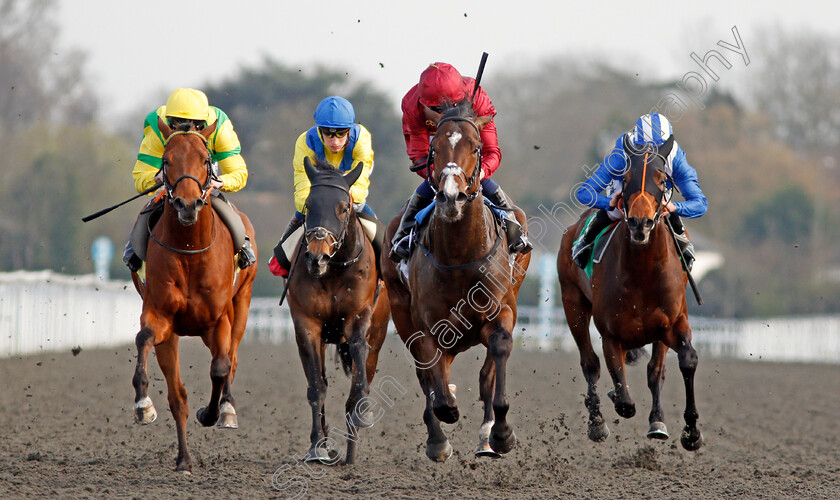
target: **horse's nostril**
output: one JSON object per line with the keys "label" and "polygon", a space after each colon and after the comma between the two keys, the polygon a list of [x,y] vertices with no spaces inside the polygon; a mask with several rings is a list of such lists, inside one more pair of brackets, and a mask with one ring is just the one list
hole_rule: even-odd
{"label": "horse's nostril", "polygon": [[184,200],[180,198],[176,198],[173,203],[176,210],[180,211],[184,210],[185,206]]}
{"label": "horse's nostril", "polygon": [[204,206],[205,202],[201,199],[197,199],[195,203],[195,209],[198,210],[199,210]]}

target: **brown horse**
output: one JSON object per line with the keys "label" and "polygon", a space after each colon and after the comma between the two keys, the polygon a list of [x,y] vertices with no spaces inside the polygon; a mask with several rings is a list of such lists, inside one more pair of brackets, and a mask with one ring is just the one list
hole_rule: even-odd
{"label": "brown horse", "polygon": [[648,383],[652,396],[648,438],[668,439],[660,397],[665,371],[665,358],[669,347],[677,352],[686,392],[685,425],[681,438],[683,448],[696,451],[702,444],[701,432],[697,427],[698,413],[695,405],[694,378],[699,357],[691,344],[691,329],[688,320],[685,293],[687,275],[683,270],[674,238],[667,223],[663,221],[663,197],[668,179],[664,169],[665,159],[657,150],[647,149],[630,155],[630,166],[624,175],[622,201],[624,217],[598,265],[594,269],[591,280],[572,260],[571,247],[592,210],[586,211],[577,222],[568,228],[563,236],[557,264],[563,304],[567,321],[579,349],[582,369],[588,385],[585,404],[589,412],[589,437],[595,441],[604,441],[610,435],[600,410],[596,387],[600,374],[600,362],[591,345],[589,326],[591,317],[602,337],[603,353],[615,388],[608,393],[619,415],[628,419],[636,413],[625,378],[625,359],[631,359],[644,345],[653,344],[652,355],[647,368]]}
{"label": "brown horse", "polygon": [[[188,414],[187,393],[180,376],[178,341],[180,336],[199,336],[211,352],[210,376],[212,385],[209,405],[198,410],[197,417],[203,426],[238,427],[231,387],[237,366],[237,350],[245,329],[256,265],[239,272],[234,259],[234,245],[228,228],[209,206],[211,174],[211,160],[207,141],[215,129],[215,124],[200,131],[184,128],[174,131],[162,120],[158,122],[165,141],[162,167],[166,199],[162,216],[150,234],[152,241],[147,250],[145,282],[134,272],[132,278],[142,298],[141,329],[136,337],[138,356],[133,382],[135,390],[135,418],[138,423],[150,424],[158,415],[148,394],[147,362],[149,352],[154,345],[158,362],[167,383],[169,405],[175,421],[178,439],[177,471],[191,472],[191,459],[187,445],[186,426]],[[240,214],[251,241],[255,242],[254,230],[247,216]]]}
{"label": "brown horse", "polygon": [[325,345],[335,344],[345,372],[353,380],[345,407],[348,436],[345,463],[354,463],[358,428],[372,426],[375,420],[368,404],[370,384],[375,374],[379,353],[386,334],[390,311],[387,293],[379,278],[373,248],[354,212],[350,189],[362,172],[361,163],[345,175],[325,164],[312,165],[306,157],[303,165],[311,184],[306,203],[305,232],[292,259],[293,269],[304,263],[306,272],[292,272],[288,287],[289,307],[293,320],[299,353],[308,384],[307,396],[312,412],[311,446],[304,460],[333,464],[341,455],[328,449],[329,431],[326,423],[324,406],[327,388],[325,372]]}
{"label": "brown horse", "polygon": [[[483,201],[480,188],[480,129],[492,120],[490,116],[476,117],[469,102],[446,108],[443,114],[428,113],[437,127],[431,146],[434,169],[429,178],[441,184],[427,231],[419,239],[419,249],[408,259],[409,277],[406,285],[394,263],[388,259],[389,249],[383,249],[381,263],[389,292],[395,326],[413,360],[426,403],[423,417],[428,433],[426,454],[432,461],[445,461],[453,452],[439,422],[454,423],[460,418],[454,390],[450,385],[450,365],[457,354],[479,344],[487,347],[487,355],[479,376],[480,398],[484,404],[484,419],[479,431],[479,447],[475,454],[493,456],[510,451],[516,443],[515,433],[505,420],[509,405],[506,396],[506,363],[513,347],[512,335],[517,313],[516,298],[530,260],[530,254],[509,255],[505,233]],[[389,243],[398,226],[401,213],[390,222],[385,241]],[[524,227],[526,214],[517,208],[516,217]]]}

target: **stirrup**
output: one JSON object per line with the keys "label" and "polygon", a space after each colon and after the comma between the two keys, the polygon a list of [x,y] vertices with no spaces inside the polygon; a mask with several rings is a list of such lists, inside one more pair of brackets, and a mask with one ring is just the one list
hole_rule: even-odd
{"label": "stirrup", "polygon": [[256,256],[252,248],[251,249],[250,241],[246,239],[246,241],[241,249],[239,250],[238,255],[237,264],[240,269],[245,269],[251,266],[256,263]]}
{"label": "stirrup", "polygon": [[409,231],[409,234],[401,238],[400,240],[393,244],[389,254],[389,258],[393,261],[398,263],[398,262],[409,259],[410,253],[410,238],[411,234]]}
{"label": "stirrup", "polygon": [[511,244],[509,248],[510,253],[517,253],[526,254],[530,252],[533,248],[533,246],[525,234],[523,233],[518,240]]}

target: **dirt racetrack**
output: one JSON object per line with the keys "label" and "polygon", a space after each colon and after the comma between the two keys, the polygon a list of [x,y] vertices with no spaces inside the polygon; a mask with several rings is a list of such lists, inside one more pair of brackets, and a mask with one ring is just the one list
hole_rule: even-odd
{"label": "dirt racetrack", "polygon": [[[696,383],[700,426],[707,444],[698,452],[687,452],[678,445],[685,396],[674,354],[670,354],[663,398],[670,440],[653,442],[645,439],[650,398],[643,365],[630,368],[629,383],[638,408],[635,418],[620,421],[610,404],[603,409],[613,435],[600,445],[586,438],[585,386],[575,354],[515,350],[509,365],[510,417],[520,444],[503,459],[477,459],[473,456],[482,412],[476,391],[482,347],[460,355],[453,366],[462,420],[445,428],[456,453],[443,465],[428,461],[423,452],[426,437],[419,386],[397,338],[389,337],[383,350],[378,377],[389,376],[408,391],[401,396],[395,383],[382,390],[397,401],[372,428],[362,430],[357,465],[306,468],[293,457],[307,452],[310,421],[304,378],[294,345],[243,344],[234,388],[241,429],[235,431],[201,427],[192,416],[188,431],[194,466],[192,475],[175,474],[176,438],[166,399],[166,387],[154,356],[150,361],[150,393],[160,416],[151,426],[135,426],[132,415],[134,346],[72,354],[67,352],[0,360],[2,437],[0,443],[0,493],[3,497],[55,496],[79,498],[120,497],[291,497],[305,486],[307,497],[320,498],[734,498],[840,498],[840,398],[837,391],[840,366],[767,363],[712,359],[702,353]],[[181,364],[192,414],[209,397],[209,351],[196,339],[183,339]],[[343,426],[342,408],[349,381],[331,363],[327,419],[332,426]],[[272,488],[272,475],[282,467],[276,485],[288,481],[285,492]],[[598,389],[606,402],[607,376],[605,369]]]}

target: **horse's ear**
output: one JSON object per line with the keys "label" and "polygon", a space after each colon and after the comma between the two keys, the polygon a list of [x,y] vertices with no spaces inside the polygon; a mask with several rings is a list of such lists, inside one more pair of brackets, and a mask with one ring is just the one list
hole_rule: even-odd
{"label": "horse's ear", "polygon": [[173,130],[169,127],[167,122],[159,117],[158,118],[158,126],[160,130],[165,141],[172,134]]}
{"label": "horse's ear", "polygon": [[201,135],[208,141],[209,141],[211,135],[216,131],[218,123],[217,119],[211,126],[206,127],[200,131]]}
{"label": "horse's ear", "polygon": [[313,166],[309,157],[305,156],[303,161],[304,165],[305,172],[308,178],[312,182],[314,182],[314,179],[317,177],[318,173],[314,166]]}
{"label": "horse's ear", "polygon": [[427,106],[423,105],[425,116],[427,121],[431,121],[436,127],[442,117],[442,113],[435,112]]}
{"label": "horse's ear", "polygon": [[493,118],[492,114],[487,116],[483,116],[477,117],[474,121],[479,130],[483,129],[487,124],[489,124]]}
{"label": "horse's ear", "polygon": [[363,164],[360,160],[356,165],[351,171],[344,175],[344,178],[347,183],[348,187],[353,186],[359,178],[363,169]]}

